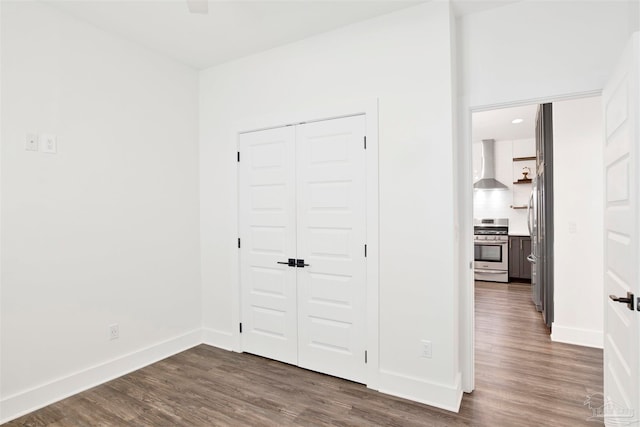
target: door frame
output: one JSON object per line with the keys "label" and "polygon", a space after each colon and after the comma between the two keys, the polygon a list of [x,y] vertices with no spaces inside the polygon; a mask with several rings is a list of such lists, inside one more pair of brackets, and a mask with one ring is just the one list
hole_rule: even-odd
{"label": "door frame", "polygon": [[457,190],[461,192],[460,205],[459,224],[461,239],[458,263],[459,268],[460,300],[460,334],[461,338],[460,365],[462,376],[462,388],[464,392],[469,393],[475,389],[475,300],[474,291],[475,287],[473,269],[473,197],[472,120],[473,113],[520,106],[549,103],[598,96],[602,96],[602,89],[590,91],[578,92],[554,96],[519,100],[514,100],[501,103],[478,105],[462,105],[460,111],[460,138],[458,142],[460,166],[458,170],[459,182]]}
{"label": "door frame", "polygon": [[[347,100],[328,105],[250,118],[234,123],[229,139],[235,141],[235,148],[239,152],[239,138],[240,134],[274,128],[359,115],[365,115],[366,152],[366,240],[367,247],[366,278],[366,335],[365,340],[367,351],[366,386],[378,390],[379,362],[379,217],[378,128],[379,124],[378,111],[378,98],[363,100]],[[242,342],[238,326],[241,319],[241,296],[239,251],[235,250],[234,255],[234,277],[231,283],[231,290],[233,298],[231,308],[233,332],[231,339],[231,350],[242,353]],[[234,192],[236,199],[232,207],[235,211],[236,223],[235,235],[239,236],[240,213],[239,208],[239,168],[237,169]]]}

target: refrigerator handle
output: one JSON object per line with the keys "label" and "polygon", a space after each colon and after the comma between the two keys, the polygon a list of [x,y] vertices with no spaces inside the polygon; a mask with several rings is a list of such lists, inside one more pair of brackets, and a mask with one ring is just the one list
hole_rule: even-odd
{"label": "refrigerator handle", "polygon": [[527,222],[529,233],[529,234],[533,239],[533,229],[532,218],[531,214],[533,201],[534,194],[534,190],[532,190],[528,205],[527,206]]}

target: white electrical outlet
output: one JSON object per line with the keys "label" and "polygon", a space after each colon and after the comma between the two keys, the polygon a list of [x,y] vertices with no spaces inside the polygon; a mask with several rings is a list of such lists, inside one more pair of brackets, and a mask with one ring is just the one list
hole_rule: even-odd
{"label": "white electrical outlet", "polygon": [[423,358],[431,358],[432,356],[432,346],[431,341],[426,340],[422,340],[421,343],[421,347],[420,356]]}
{"label": "white electrical outlet", "polygon": [[30,133],[29,132],[26,136],[25,145],[25,150],[28,151],[38,151],[38,135]]}
{"label": "white electrical outlet", "polygon": [[117,324],[113,324],[109,326],[109,338],[110,340],[114,340],[119,338],[119,325]]}

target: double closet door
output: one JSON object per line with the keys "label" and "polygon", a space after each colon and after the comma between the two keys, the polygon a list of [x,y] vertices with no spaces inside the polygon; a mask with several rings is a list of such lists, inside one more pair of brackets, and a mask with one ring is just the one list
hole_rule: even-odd
{"label": "double closet door", "polygon": [[240,134],[239,197],[241,315],[242,347],[244,351],[316,371],[365,383],[366,245],[365,115],[361,115]]}

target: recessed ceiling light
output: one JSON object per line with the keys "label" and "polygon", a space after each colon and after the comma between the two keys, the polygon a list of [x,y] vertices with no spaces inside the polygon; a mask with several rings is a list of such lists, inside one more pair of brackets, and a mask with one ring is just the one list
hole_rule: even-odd
{"label": "recessed ceiling light", "polygon": [[519,124],[523,122],[523,119],[519,118],[515,118],[517,119],[512,120],[512,124]]}

